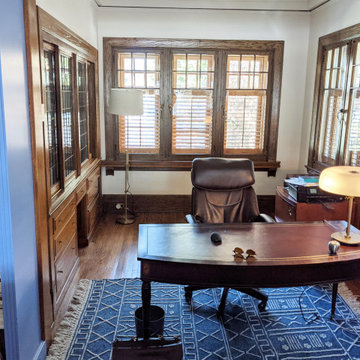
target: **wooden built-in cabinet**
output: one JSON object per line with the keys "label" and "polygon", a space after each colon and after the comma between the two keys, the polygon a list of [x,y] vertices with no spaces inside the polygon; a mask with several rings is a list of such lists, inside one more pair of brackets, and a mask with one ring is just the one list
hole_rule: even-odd
{"label": "wooden built-in cabinet", "polygon": [[74,190],[50,215],[49,222],[50,233],[49,235],[51,268],[53,274],[52,281],[52,293],[53,299],[55,320],[65,295],[73,279],[79,264],[78,247],[87,245],[95,231],[100,212],[100,197],[99,193],[100,175],[100,168],[96,167]]}
{"label": "wooden built-in cabinet", "polygon": [[30,107],[32,138],[34,185],[39,273],[39,291],[43,340],[51,341],[71,298],[71,293],[76,288],[77,272],[79,265],[78,247],[87,245],[94,235],[101,210],[100,179],[100,140],[98,78],[98,51],[76,34],[40,8],[32,0],[25,3],[24,9],[27,41]]}

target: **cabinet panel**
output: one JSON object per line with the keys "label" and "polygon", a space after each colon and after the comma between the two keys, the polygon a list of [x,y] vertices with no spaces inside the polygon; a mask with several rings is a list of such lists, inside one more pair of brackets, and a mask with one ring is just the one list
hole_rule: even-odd
{"label": "cabinet panel", "polygon": [[96,170],[92,175],[91,174],[87,180],[88,186],[88,204],[90,205],[94,200],[98,194],[99,192],[99,178],[100,174],[98,170]]}
{"label": "cabinet panel", "polygon": [[275,206],[275,214],[277,219],[283,221],[296,221],[296,206],[293,205],[289,203],[277,194],[276,193]]}
{"label": "cabinet panel", "polygon": [[56,292],[56,299],[58,299],[71,272],[76,262],[78,250],[77,249],[77,238],[76,234],[75,234],[65,250],[62,256],[56,261],[55,266],[55,270]]}
{"label": "cabinet panel", "polygon": [[321,221],[325,219],[328,220],[347,220],[348,205],[348,201],[340,201],[342,202],[324,203],[325,204],[319,203],[308,204],[306,203],[298,203],[297,208],[297,221]]}
{"label": "cabinet panel", "polygon": [[75,208],[76,204],[75,197],[72,193],[66,201],[66,203],[59,208],[52,216],[53,220],[53,231],[54,237],[57,237],[60,233],[68,221],[71,216],[71,215]]}
{"label": "cabinet panel", "polygon": [[96,225],[99,215],[99,201],[100,197],[98,195],[97,197],[93,202],[88,208],[88,236],[89,238],[92,234]]}
{"label": "cabinet panel", "polygon": [[277,188],[275,204],[275,213],[276,221],[321,221],[325,219],[328,220],[343,220],[347,218],[348,205],[348,201],[321,203],[304,203],[295,201],[282,186],[278,186]]}
{"label": "cabinet panel", "polygon": [[57,258],[60,254],[66,247],[77,232],[77,226],[76,212],[73,212],[73,213],[70,219],[59,235],[55,238],[55,257]]}
{"label": "cabinet panel", "polygon": [[85,180],[82,185],[78,186],[77,190],[76,191],[76,203],[79,203],[83,198],[86,194],[87,190],[87,185]]}

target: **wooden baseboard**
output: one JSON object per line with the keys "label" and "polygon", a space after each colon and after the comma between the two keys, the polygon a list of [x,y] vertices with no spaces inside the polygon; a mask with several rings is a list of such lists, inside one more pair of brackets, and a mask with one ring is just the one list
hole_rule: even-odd
{"label": "wooden baseboard", "polygon": [[[128,195],[128,206],[130,210],[140,213],[180,212],[189,213],[191,212],[191,195]],[[117,213],[116,204],[119,203],[124,204],[125,198],[123,194],[117,195],[108,194],[102,196],[103,208],[105,213]],[[271,216],[274,216],[275,208],[275,195],[259,195],[258,198],[259,208],[261,213],[265,213]]]}

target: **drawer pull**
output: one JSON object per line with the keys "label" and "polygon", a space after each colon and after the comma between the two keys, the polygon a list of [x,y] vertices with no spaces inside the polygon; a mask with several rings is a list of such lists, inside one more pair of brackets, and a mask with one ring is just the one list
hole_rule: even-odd
{"label": "drawer pull", "polygon": [[58,270],[57,273],[62,274],[63,274],[64,271],[62,270]]}
{"label": "drawer pull", "polygon": [[292,208],[288,208],[288,212],[289,216],[292,216],[293,215]]}

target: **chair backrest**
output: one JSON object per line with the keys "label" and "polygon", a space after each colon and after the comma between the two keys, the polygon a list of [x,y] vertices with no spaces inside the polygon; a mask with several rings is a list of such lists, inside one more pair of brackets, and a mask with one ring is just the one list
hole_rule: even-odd
{"label": "chair backrest", "polygon": [[252,186],[255,182],[254,173],[253,161],[246,159],[204,158],[195,158],[192,164],[191,178],[193,186],[192,195],[192,215],[201,222],[208,223],[252,222],[259,215],[259,211],[256,194]]}

